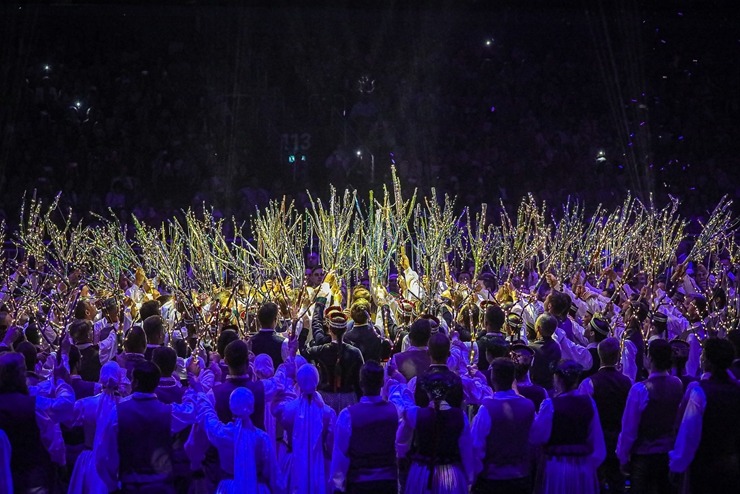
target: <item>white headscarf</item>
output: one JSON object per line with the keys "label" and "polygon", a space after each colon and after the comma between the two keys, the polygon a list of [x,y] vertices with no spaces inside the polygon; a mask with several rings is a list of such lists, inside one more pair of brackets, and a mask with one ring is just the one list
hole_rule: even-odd
{"label": "white headscarf", "polygon": [[[99,381],[102,386],[97,409],[98,423],[103,423],[105,419],[109,416],[113,408],[120,400],[120,390],[122,375],[122,370],[118,363],[114,361],[109,361],[101,367]],[[101,444],[103,439],[103,432],[104,427],[96,427],[94,443],[94,448]]]}
{"label": "white headscarf", "polygon": [[260,354],[255,357],[254,364],[255,373],[258,379],[268,379],[274,376],[274,364],[272,359],[269,355],[265,354]]}
{"label": "white headscarf", "polygon": [[231,493],[257,494],[258,490],[257,481],[257,468],[255,456],[256,443],[254,427],[249,416],[254,412],[254,396],[248,388],[237,388],[230,394],[230,408],[232,413],[236,418],[234,422],[236,428],[234,450],[234,479],[231,485]]}
{"label": "white headscarf", "polygon": [[314,365],[302,365],[297,372],[297,383],[301,393],[298,404],[298,408],[292,434],[292,442],[294,455],[293,464],[293,483],[298,482],[308,487],[306,490],[300,488],[298,492],[322,492],[326,485],[325,474],[323,466],[324,458],[323,451],[324,403],[321,397],[316,391],[319,381],[319,373]]}

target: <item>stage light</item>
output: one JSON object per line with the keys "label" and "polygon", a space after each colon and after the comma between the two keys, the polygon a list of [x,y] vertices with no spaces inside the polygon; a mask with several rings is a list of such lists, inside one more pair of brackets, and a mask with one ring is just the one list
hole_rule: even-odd
{"label": "stage light", "polygon": [[602,163],[606,161],[606,157],[605,152],[604,150],[599,150],[597,154],[596,160],[597,162]]}

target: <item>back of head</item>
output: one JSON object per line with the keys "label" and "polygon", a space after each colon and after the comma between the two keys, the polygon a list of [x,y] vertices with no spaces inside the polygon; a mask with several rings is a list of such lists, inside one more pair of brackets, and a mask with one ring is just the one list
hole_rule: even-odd
{"label": "back of head", "polygon": [[270,355],[264,354],[260,354],[255,357],[254,362],[254,367],[255,373],[259,379],[267,379],[271,378],[274,374],[274,364],[272,359]]}
{"label": "back of head", "polygon": [[655,339],[648,344],[648,354],[654,370],[663,371],[671,370],[672,365],[672,352],[671,347],[668,341],[661,339]]}
{"label": "back of head", "polygon": [[149,317],[156,315],[160,315],[160,303],[156,300],[152,300],[143,303],[139,309],[140,320],[145,321]]}
{"label": "back of head", "polygon": [[554,290],[549,294],[550,300],[550,304],[553,315],[560,316],[565,316],[567,313],[571,305],[571,301],[570,296],[563,292]]}
{"label": "back of head", "polygon": [[411,344],[416,347],[422,347],[427,346],[431,335],[431,322],[427,319],[420,318],[413,322],[409,329],[409,340]]}
{"label": "back of head", "polygon": [[554,374],[559,378],[564,387],[563,391],[571,390],[575,388],[578,382],[583,369],[581,365],[574,361],[569,359],[563,359],[557,365]]}
{"label": "back of head", "polygon": [[478,325],[479,320],[480,316],[480,309],[475,303],[469,303],[462,307],[458,316],[458,322],[462,324],[465,327],[471,329]]}
{"label": "back of head", "polygon": [[355,324],[362,325],[367,324],[370,310],[370,305],[368,301],[364,299],[357,299],[352,305],[350,311],[350,315]]}
{"label": "back of head", "polygon": [[690,346],[686,341],[678,339],[674,339],[669,342],[671,348],[672,354],[672,366],[677,369],[684,369],[687,362],[690,350]]}
{"label": "back of head", "polygon": [[508,341],[502,338],[495,338],[490,340],[488,345],[486,347],[486,357],[488,361],[498,358],[508,356],[510,352],[510,347]]}
{"label": "back of head", "polygon": [[247,343],[242,340],[237,340],[228,344],[225,349],[224,354],[225,360],[230,372],[234,373],[235,372],[240,373],[245,371],[248,365],[249,351]]}
{"label": "back of head", "polygon": [[159,315],[153,315],[144,320],[143,326],[148,342],[152,344],[158,344],[164,342],[164,319]]}
{"label": "back of head", "polygon": [[511,389],[515,378],[516,370],[514,362],[510,358],[501,357],[493,360],[490,365],[493,386],[496,391],[507,391]]}
{"label": "back of head", "polygon": [[169,347],[162,346],[154,349],[152,356],[152,360],[159,368],[163,377],[169,377],[175,372],[177,361],[177,355],[175,350]]}
{"label": "back of head", "polygon": [[537,319],[535,323],[536,331],[540,334],[543,339],[547,339],[551,337],[555,332],[557,328],[558,324],[557,320],[553,315],[549,314],[541,314]]}
{"label": "back of head", "polygon": [[112,391],[117,390],[120,383],[122,374],[121,368],[116,361],[109,361],[101,367],[99,381],[104,387]]}
{"label": "back of head", "polygon": [[703,355],[705,364],[706,370],[712,373],[712,377],[725,378],[727,375],[726,371],[731,365],[736,356],[732,343],[724,339],[716,338],[709,338],[704,341],[703,348]]}
{"label": "back of head", "polygon": [[229,402],[230,410],[235,417],[244,419],[250,416],[254,410],[254,395],[249,389],[242,387],[238,387],[230,394]]}
{"label": "back of head", "polygon": [[332,334],[337,337],[338,340],[341,340],[343,336],[346,331],[347,325],[347,318],[345,314],[340,312],[332,312],[328,320],[328,326],[331,333]]}
{"label": "back of head", "polygon": [[356,301],[361,299],[369,302],[371,298],[371,295],[368,289],[361,285],[355,285],[352,290],[352,299]]}
{"label": "back of head", "polygon": [[26,380],[26,367],[23,355],[15,352],[8,352],[0,354],[0,394],[7,393],[19,393],[28,394],[28,390]]}
{"label": "back of head", "polygon": [[300,390],[305,395],[309,395],[315,392],[319,382],[319,373],[314,365],[307,364],[300,367],[296,373],[296,380]]}
{"label": "back of head", "polygon": [[605,339],[598,344],[597,351],[602,365],[607,366],[614,366],[619,362],[620,356],[620,344],[618,338],[610,337]]}
{"label": "back of head", "polygon": [[450,340],[443,332],[436,332],[429,338],[428,347],[428,351],[431,358],[434,362],[445,363],[450,354]]}
{"label": "back of head", "polygon": [[145,331],[139,326],[133,326],[127,333],[124,343],[124,348],[127,353],[139,353],[143,354],[146,350],[147,341]]}
{"label": "back of head", "polygon": [[84,319],[75,319],[69,326],[69,334],[72,338],[75,343],[80,343],[89,341],[91,338],[93,327],[91,321]]}
{"label": "back of head", "polygon": [[230,343],[239,339],[237,332],[231,329],[227,329],[222,331],[217,340],[217,352],[221,358],[224,358],[224,354],[226,346]]}
{"label": "back of head", "polygon": [[133,391],[144,393],[153,393],[158,386],[161,376],[161,372],[158,366],[152,362],[144,360],[136,362],[133,371],[133,382],[132,380]]}
{"label": "back of head", "polygon": [[375,396],[379,395],[384,383],[384,369],[380,364],[374,361],[368,361],[363,364],[360,371],[360,386],[364,395],[369,396]]}
{"label": "back of head", "polygon": [[31,372],[35,371],[37,360],[37,348],[27,341],[23,341],[16,346],[16,351],[23,356],[25,365],[27,371]]}
{"label": "back of head", "polygon": [[278,315],[278,307],[276,303],[270,302],[266,302],[259,307],[257,314],[257,318],[261,328],[274,328]]}

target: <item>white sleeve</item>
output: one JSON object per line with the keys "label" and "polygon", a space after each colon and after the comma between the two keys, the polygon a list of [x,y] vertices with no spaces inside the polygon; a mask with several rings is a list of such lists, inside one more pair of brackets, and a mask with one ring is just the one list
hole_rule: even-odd
{"label": "white sleeve", "polygon": [[636,356],[637,352],[636,347],[632,341],[625,338],[623,350],[621,357],[622,373],[629,378],[634,384],[637,374]]}
{"label": "white sleeve", "polygon": [[490,416],[486,407],[481,406],[473,419],[471,431],[473,445],[473,458],[474,466],[473,470],[476,477],[483,469],[483,463],[486,453],[488,436],[490,432],[491,424]]}
{"label": "white sleeve", "polygon": [[572,359],[583,367],[583,369],[587,370],[591,368],[593,364],[593,359],[588,349],[572,342],[565,335],[562,329],[558,328],[552,338],[559,343],[561,348],[562,356],[565,359]]}
{"label": "white sleeve", "polygon": [[530,431],[529,442],[534,445],[541,445],[546,443],[549,441],[552,429],[552,423],[554,411],[551,398],[546,398],[541,404],[540,409],[535,418]]}
{"label": "white sleeve", "polygon": [[699,377],[700,371],[700,358],[702,350],[701,343],[694,333],[692,333],[687,336],[686,340],[689,345],[689,354],[686,369],[688,375],[694,377]]}
{"label": "white sleeve", "polygon": [[706,396],[698,382],[692,382],[687,389],[686,393],[688,398],[684,414],[681,421],[673,450],[669,452],[669,463],[670,471],[680,473],[686,471],[690,465],[698,448],[702,433],[703,416],[706,406]]}

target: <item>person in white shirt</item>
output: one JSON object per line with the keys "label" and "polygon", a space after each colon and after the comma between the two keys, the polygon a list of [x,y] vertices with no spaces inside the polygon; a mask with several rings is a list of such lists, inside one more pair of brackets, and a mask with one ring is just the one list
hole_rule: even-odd
{"label": "person in white shirt", "polygon": [[481,407],[473,420],[471,434],[473,438],[474,470],[477,479],[473,489],[474,493],[502,492],[527,494],[531,492],[532,482],[532,457],[528,439],[535,414],[534,404],[528,399],[516,393],[512,388],[516,372],[516,367],[513,361],[507,358],[496,358],[491,363],[491,374],[494,391],[493,397],[484,399]]}
{"label": "person in white shirt", "polygon": [[672,351],[669,343],[661,338],[649,342],[647,360],[650,375],[646,381],[635,383],[629,391],[622,421],[622,429],[617,442],[617,455],[623,472],[630,475],[632,487],[636,492],[669,492],[668,479],[668,453],[672,447],[675,437],[674,428],[677,412],[683,393],[683,385],[677,377],[669,375],[672,364]]}
{"label": "person in white shirt", "polygon": [[690,384],[685,395],[686,406],[682,417],[674,447],[669,453],[669,466],[672,476],[687,472],[689,477],[684,479],[684,486],[693,494],[735,492],[740,484],[740,421],[740,386],[727,372],[735,356],[732,344],[728,340],[713,338],[705,341],[702,355],[703,369],[707,378]]}
{"label": "person in white shirt", "polygon": [[363,395],[359,403],[341,410],[336,423],[331,466],[330,482],[335,492],[393,494],[398,492],[398,480],[395,450],[395,435],[398,425],[398,412],[395,405],[384,400],[380,395],[384,380],[384,370],[378,362],[370,361],[363,365],[360,378]]}

